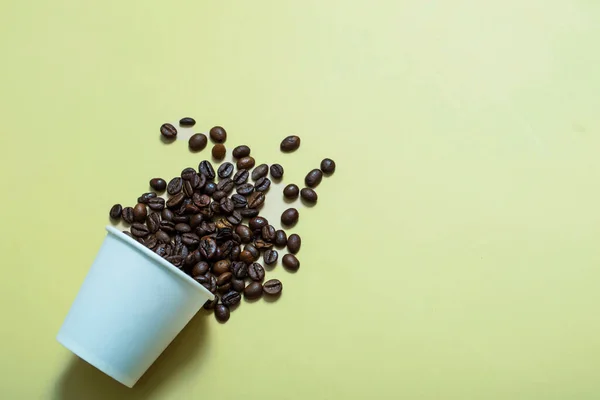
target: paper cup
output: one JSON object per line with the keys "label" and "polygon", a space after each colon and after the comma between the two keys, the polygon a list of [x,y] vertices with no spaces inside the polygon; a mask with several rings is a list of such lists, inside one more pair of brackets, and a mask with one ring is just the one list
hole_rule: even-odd
{"label": "paper cup", "polygon": [[206,301],[215,298],[210,292],[184,273],[153,252],[109,225],[108,233],[92,266],[57,336],[59,342],[78,356],[113,378],[131,388],[203,305]]}

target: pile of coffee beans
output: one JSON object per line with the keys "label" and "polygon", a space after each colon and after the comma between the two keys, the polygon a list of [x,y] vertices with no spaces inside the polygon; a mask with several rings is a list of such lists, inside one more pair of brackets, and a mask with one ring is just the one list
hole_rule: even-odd
{"label": "pile of coffee beans", "polygon": [[[299,270],[300,262],[296,256],[301,246],[301,237],[296,234],[289,235],[282,229],[278,229],[260,214],[271,185],[270,177],[278,181],[284,177],[284,168],[279,164],[261,164],[257,167],[249,146],[239,145],[231,151],[237,163],[223,162],[216,169],[209,160],[202,160],[197,168],[189,167],[182,170],[180,175],[167,181],[161,178],[154,178],[149,181],[150,191],[141,195],[134,206],[124,207],[117,203],[110,209],[109,216],[114,221],[121,220],[130,226],[123,233],[136,240],[187,274],[214,294],[215,298],[204,305],[205,309],[213,311],[218,321],[225,322],[230,318],[230,309],[240,303],[242,296],[254,301],[264,295],[279,296],[283,287],[278,279],[265,280],[265,269],[259,261],[261,257],[265,265],[274,265],[279,258],[279,250],[287,247],[288,253],[282,257],[282,266],[291,271]],[[312,169],[305,178],[306,187],[301,190],[293,183],[284,188],[284,196],[296,200],[300,195],[306,202],[316,203],[317,195],[314,189],[321,181],[324,174],[328,175],[334,172],[336,163],[326,158],[321,164],[321,169]],[[208,133],[214,144],[211,155],[217,160],[225,159],[227,134],[224,128],[215,125]],[[194,152],[203,150],[208,144],[207,136],[198,132],[189,139],[189,149]],[[299,220],[299,211],[290,207],[281,214],[281,224],[286,227],[292,227]],[[281,141],[281,151],[292,152],[300,147],[300,137],[290,136]],[[176,139],[177,129],[171,124],[163,124],[159,130],[165,139]],[[187,117],[180,120],[180,127],[191,127],[195,125],[195,119]]]}

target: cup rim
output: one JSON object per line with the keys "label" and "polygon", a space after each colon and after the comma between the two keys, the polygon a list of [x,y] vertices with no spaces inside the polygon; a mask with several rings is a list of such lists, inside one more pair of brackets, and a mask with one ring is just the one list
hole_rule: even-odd
{"label": "cup rim", "polygon": [[192,278],[158,255],[132,238],[129,237],[119,230],[112,226],[106,226],[107,232],[136,250],[141,252],[145,256],[150,258],[186,282],[190,284],[196,289],[208,296],[209,300],[213,300],[215,296],[211,292]]}

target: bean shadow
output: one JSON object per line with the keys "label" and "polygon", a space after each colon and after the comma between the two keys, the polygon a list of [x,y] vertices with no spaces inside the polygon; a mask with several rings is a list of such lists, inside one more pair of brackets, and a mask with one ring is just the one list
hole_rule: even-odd
{"label": "bean shadow", "polygon": [[316,204],[316,202],[309,202],[303,199],[301,199],[301,202],[305,207],[310,208],[314,207]]}
{"label": "bean shadow", "polygon": [[[176,379],[177,375],[193,360],[203,360],[208,354],[207,350],[209,341],[207,326],[208,322],[206,313],[199,312],[175,339],[132,389],[128,388],[103,373],[81,359],[73,355],[72,360],[59,377],[55,386],[52,399],[59,400],[103,400],[107,399],[116,400],[138,400],[146,399],[162,385],[171,380]],[[200,361],[200,370],[205,363]],[[197,376],[202,376],[200,371]]]}
{"label": "bean shadow", "polygon": [[263,299],[268,303],[273,303],[277,301],[281,298],[282,294],[283,293],[280,293],[276,295],[266,295],[268,294],[263,295]]}
{"label": "bean shadow", "polygon": [[176,140],[176,138],[171,139],[167,138],[161,134],[160,137],[161,142],[164,144],[171,144],[175,142]]}

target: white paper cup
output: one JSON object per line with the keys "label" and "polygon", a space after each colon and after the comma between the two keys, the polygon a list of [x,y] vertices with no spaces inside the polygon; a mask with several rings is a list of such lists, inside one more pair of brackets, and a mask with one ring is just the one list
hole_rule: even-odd
{"label": "white paper cup", "polygon": [[59,342],[78,356],[113,378],[131,388],[203,305],[206,301],[215,298],[211,293],[184,273],[156,254],[109,225],[108,233],[86,278],[57,336]]}

